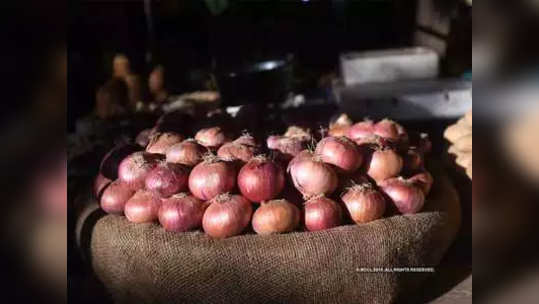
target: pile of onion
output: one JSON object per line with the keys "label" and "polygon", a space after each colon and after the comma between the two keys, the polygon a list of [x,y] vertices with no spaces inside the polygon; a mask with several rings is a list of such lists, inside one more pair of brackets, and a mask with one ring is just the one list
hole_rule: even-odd
{"label": "pile of onion", "polygon": [[299,154],[289,163],[288,170],[292,179],[294,186],[307,198],[323,194],[331,194],[336,188],[338,184],[338,179],[336,174],[332,167],[321,160],[320,157],[308,151]]}
{"label": "pile of onion", "polygon": [[340,225],[342,221],[342,209],[336,202],[324,196],[317,196],[305,202],[304,206],[305,210],[305,228],[309,231],[315,231],[329,229]]}
{"label": "pile of onion", "polygon": [[164,199],[158,213],[158,218],[161,225],[168,231],[183,232],[196,229],[202,226],[202,219],[205,211],[208,205],[208,203],[202,201],[193,196],[186,193],[180,193],[172,196],[170,198]]}
{"label": "pile of onion", "polygon": [[400,177],[385,180],[378,185],[392,201],[401,214],[413,214],[419,212],[422,208],[425,202],[425,195],[422,189],[409,180]]}
{"label": "pile of onion", "polygon": [[209,205],[204,214],[202,223],[203,229],[210,237],[217,238],[226,238],[240,234],[249,224],[253,212],[251,203],[247,199],[240,195],[221,194],[211,200]]}
{"label": "pile of onion", "polygon": [[283,199],[278,200],[274,200],[263,202],[253,215],[252,221],[252,225],[255,232],[262,235],[291,232],[296,229],[299,224],[301,214],[299,208],[295,205]]}
{"label": "pile of onion", "polygon": [[119,180],[116,180],[108,185],[103,192],[101,196],[100,203],[101,208],[107,213],[116,214],[122,214],[124,211],[124,207],[126,203],[133,195],[136,192]]}
{"label": "pile of onion", "polygon": [[158,219],[158,215],[159,209],[161,205],[162,201],[156,193],[143,189],[139,189],[126,203],[124,209],[124,213],[126,217],[129,221],[137,223],[152,222]]}
{"label": "pile of onion", "polygon": [[166,132],[162,133],[156,133],[151,136],[148,144],[145,150],[150,153],[165,154],[170,147],[174,145],[183,141],[184,137],[178,133],[172,132]]}
{"label": "pile of onion", "polygon": [[212,127],[210,128],[205,128],[200,130],[196,133],[195,138],[197,142],[207,148],[214,149],[218,148],[225,143],[229,141],[224,131],[221,127]]}
{"label": "pile of onion", "polygon": [[150,171],[157,166],[159,162],[163,160],[163,156],[158,154],[153,154],[141,151],[130,154],[120,164],[118,168],[118,178],[125,183],[134,190],[142,189],[145,185],[145,180]]}
{"label": "pile of onion", "polygon": [[208,149],[201,145],[197,143],[197,141],[193,139],[187,139],[170,147],[166,153],[166,161],[170,163],[175,163],[182,164],[187,166],[192,167],[196,165],[202,161],[203,155],[207,153]]}
{"label": "pile of onion", "polygon": [[347,190],[341,197],[347,209],[350,216],[354,222],[358,224],[365,223],[382,218],[386,209],[386,201],[382,193],[376,189],[369,183],[365,183],[357,185],[348,188]]}
{"label": "pile of onion", "polygon": [[262,155],[260,155],[253,158],[246,164],[240,170],[237,181],[239,189],[244,197],[254,202],[260,202],[270,200],[276,197],[283,190],[285,183],[285,176],[284,171],[280,165],[273,161]]}
{"label": "pile of onion", "polygon": [[354,142],[345,137],[333,137],[329,136],[322,139],[318,144],[315,151],[316,155],[320,156],[321,160],[338,168],[342,173],[350,173],[356,171],[361,165],[363,159],[362,155]]}
{"label": "pile of onion", "polygon": [[377,183],[392,177],[398,176],[401,171],[403,167],[403,160],[401,156],[397,152],[397,151],[387,146],[381,146],[377,145],[379,146],[374,147],[366,161],[366,171],[369,176],[374,179]]}
{"label": "pile of onion", "polygon": [[226,143],[218,149],[217,154],[222,159],[230,161],[240,161],[241,163],[245,163],[255,156],[258,151],[258,148],[255,141],[253,137],[247,134],[246,134],[231,142]]}
{"label": "pile of onion", "polygon": [[188,169],[182,165],[173,163],[160,162],[153,170],[149,172],[145,179],[145,185],[147,190],[154,191],[162,197],[168,197],[176,193],[186,190],[189,173]]}
{"label": "pile of onion", "polygon": [[236,170],[233,163],[225,161],[213,155],[206,155],[205,160],[194,167],[189,176],[188,183],[190,192],[196,197],[202,200],[210,200],[220,194],[232,191],[236,185]]}

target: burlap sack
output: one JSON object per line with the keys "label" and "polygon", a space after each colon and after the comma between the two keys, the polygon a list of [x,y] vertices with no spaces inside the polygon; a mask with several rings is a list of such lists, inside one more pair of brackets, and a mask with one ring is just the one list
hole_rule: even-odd
{"label": "burlap sack", "polygon": [[[368,303],[392,303],[416,292],[428,273],[399,272],[399,267],[436,267],[455,237],[460,224],[460,209],[458,195],[446,176],[435,172],[435,184],[424,211],[416,215],[390,217],[367,224],[344,226],[322,232],[299,232],[272,236],[244,235],[222,240],[212,240],[201,232],[181,233],[166,232],[156,224],[131,224],[124,217],[102,214],[97,210],[83,213],[78,224],[78,239],[98,277],[102,281],[117,303]],[[365,272],[367,267],[389,268],[394,272]]]}

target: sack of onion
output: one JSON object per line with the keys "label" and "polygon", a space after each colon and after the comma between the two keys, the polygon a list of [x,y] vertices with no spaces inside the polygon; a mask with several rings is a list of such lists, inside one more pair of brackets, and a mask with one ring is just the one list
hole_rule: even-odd
{"label": "sack of onion", "polygon": [[[103,209],[114,214],[96,217],[87,212],[79,220],[78,227],[91,225],[91,229],[79,229],[79,242],[91,260],[95,272],[117,302],[186,303],[264,303],[268,302],[289,303],[379,303],[394,302],[419,286],[425,275],[388,272],[373,274],[361,269],[377,267],[435,267],[453,240],[460,225],[459,203],[455,190],[441,171],[435,170],[433,175],[425,170],[423,155],[413,158],[413,165],[406,165],[409,140],[403,128],[388,120],[373,124],[371,140],[359,143],[341,137],[328,137],[321,140],[315,149],[300,152],[283,168],[282,160],[258,155],[246,160],[240,170],[230,161],[211,154],[196,158],[199,162],[188,173],[188,166],[164,163],[163,155],[140,152],[127,156],[121,167],[118,181],[97,184]],[[255,146],[242,140],[234,145]],[[379,139],[386,135],[390,144]],[[219,137],[219,133],[204,134]],[[303,203],[297,204],[303,195]]]}

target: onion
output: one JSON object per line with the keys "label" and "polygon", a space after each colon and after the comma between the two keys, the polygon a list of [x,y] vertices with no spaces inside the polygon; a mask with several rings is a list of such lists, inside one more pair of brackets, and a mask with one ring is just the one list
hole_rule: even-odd
{"label": "onion", "polygon": [[268,148],[271,149],[278,149],[280,142],[283,137],[278,135],[272,135],[268,137],[266,143]]}
{"label": "onion", "polygon": [[425,195],[426,196],[429,194],[434,180],[432,176],[428,171],[424,171],[424,172],[419,173],[409,178],[408,181],[412,183],[421,189]]}
{"label": "onion", "polygon": [[199,130],[195,135],[195,139],[202,145],[206,147],[215,149],[219,147],[229,140],[228,139],[221,127],[210,127],[212,128],[207,128]]}
{"label": "onion", "polygon": [[161,225],[168,231],[183,232],[195,229],[202,226],[202,219],[208,204],[191,195],[184,193],[178,193],[164,200],[163,201],[158,213],[158,218]]}
{"label": "onion", "polygon": [[151,137],[147,147],[146,146],[146,151],[150,153],[165,154],[169,148],[175,144],[179,143],[184,140],[183,136],[177,133],[173,132],[165,132],[163,133],[156,133]]}
{"label": "onion", "polygon": [[204,154],[208,152],[207,148],[199,144],[193,139],[188,139],[170,147],[167,151],[166,156],[166,161],[170,163],[175,163],[182,164],[187,166],[192,167],[201,162]]}
{"label": "onion", "polygon": [[243,196],[254,202],[260,202],[270,200],[274,198],[283,190],[285,183],[285,178],[284,171],[281,166],[263,156],[257,156],[242,167],[238,175],[238,186]]}
{"label": "onion", "polygon": [[141,150],[140,147],[134,145],[128,144],[121,144],[116,146],[107,153],[103,158],[100,164],[100,168],[99,169],[101,173],[104,176],[109,179],[114,180],[118,178],[118,169],[120,164],[124,158],[133,153]]}
{"label": "onion", "polygon": [[342,210],[340,206],[334,201],[330,199],[323,196],[319,196],[311,199],[305,202],[305,226],[308,231],[315,231],[329,229],[340,225],[342,220]]}
{"label": "onion", "polygon": [[388,179],[380,183],[381,188],[393,202],[401,214],[411,214],[419,212],[425,203],[425,196],[422,190],[411,182],[401,177]]}
{"label": "onion", "polygon": [[93,191],[94,196],[99,200],[104,189],[112,182],[111,180],[100,173],[99,173],[94,180]]}
{"label": "onion", "polygon": [[358,224],[365,223],[382,218],[386,209],[386,202],[384,196],[369,183],[364,183],[352,187],[347,190],[342,197],[342,199],[353,221]]}
{"label": "onion", "polygon": [[370,139],[374,136],[374,125],[373,121],[369,120],[364,120],[364,121],[356,123],[357,124],[352,125],[348,131],[348,135],[347,137],[351,139],[357,143],[357,144],[361,144]]}
{"label": "onion", "polygon": [[153,134],[153,129],[149,128],[151,129],[145,129],[138,133],[138,134],[136,137],[135,141],[138,145],[142,147],[146,147],[149,143],[150,142],[150,138]]}
{"label": "onion", "polygon": [[267,141],[267,145],[269,149],[271,149],[279,151],[283,157],[285,161],[288,161],[304,150],[307,145],[307,142],[301,139],[297,138],[292,138],[280,136],[270,136]]}
{"label": "onion", "polygon": [[149,172],[155,168],[159,161],[163,159],[162,155],[157,154],[153,154],[145,152],[140,151],[129,155],[121,162],[118,168],[118,178],[130,186],[134,190],[142,189],[145,185],[145,179]]}
{"label": "onion", "polygon": [[269,234],[290,232],[296,229],[299,224],[300,218],[300,211],[298,207],[284,199],[272,200],[267,202],[263,202],[259,208],[253,214],[252,224],[254,231],[258,234],[265,235]]}
{"label": "onion", "polygon": [[316,148],[315,153],[321,157],[324,162],[335,166],[343,172],[348,173],[355,171],[360,167],[362,160],[362,156],[354,142],[351,141],[345,137],[326,137],[319,142]]}
{"label": "onion", "polygon": [[401,172],[403,165],[403,160],[401,156],[399,156],[395,150],[386,147],[382,148],[378,147],[372,153],[370,159],[367,163],[367,174],[377,182],[377,183],[389,178],[397,176]]}
{"label": "onion", "polygon": [[215,157],[209,157],[204,161],[195,166],[189,176],[188,182],[191,193],[196,197],[202,200],[209,200],[220,194],[228,192],[233,190],[236,184],[236,171],[232,163],[221,160],[214,156]]}
{"label": "onion", "polygon": [[405,129],[399,124],[392,120],[388,119],[383,119],[374,125],[374,134],[383,138],[396,142],[403,142],[403,143],[408,141],[408,135]]}
{"label": "onion", "polygon": [[306,198],[322,194],[330,194],[336,189],[338,181],[337,175],[331,166],[321,161],[318,156],[306,155],[308,154],[302,152],[298,157],[292,160],[288,168],[290,174],[294,185]]}
{"label": "onion", "polygon": [[239,161],[245,163],[249,161],[258,151],[256,147],[235,143],[237,142],[231,142],[223,145],[218,149],[217,154],[222,159],[229,161]]}
{"label": "onion", "polygon": [[137,223],[150,222],[155,221],[158,217],[158,212],[160,207],[162,203],[161,200],[156,193],[146,190],[140,189],[126,202],[124,210],[125,215],[129,221]]}
{"label": "onion", "polygon": [[202,225],[205,232],[210,236],[214,238],[225,238],[239,234],[248,226],[253,212],[251,203],[247,199],[240,195],[221,194],[210,201],[210,205],[206,210],[203,217]]}
{"label": "onion", "polygon": [[145,182],[146,189],[158,193],[162,197],[168,197],[176,193],[186,190],[189,173],[186,167],[180,164],[168,163],[162,162],[151,171],[146,177]]}
{"label": "onion", "polygon": [[254,137],[247,133],[244,134],[233,141],[235,144],[239,144],[248,146],[252,147],[256,147],[258,146]]}
{"label": "onion", "polygon": [[335,137],[348,136],[348,132],[350,128],[353,124],[353,121],[349,118],[347,114],[343,113],[337,118],[334,122],[330,123],[328,134],[331,136]]}
{"label": "onion", "polygon": [[294,138],[298,139],[302,141],[310,141],[312,137],[312,136],[309,129],[307,129],[297,126],[290,126],[287,130],[284,135],[284,137],[290,138]]}
{"label": "onion", "polygon": [[424,166],[424,159],[422,153],[421,153],[414,147],[410,147],[404,156],[403,163],[403,169],[408,172],[414,172],[423,168]]}
{"label": "onion", "polygon": [[124,211],[124,207],[126,203],[133,195],[135,191],[131,189],[125,184],[118,180],[116,180],[109,185],[103,192],[101,196],[100,205],[103,210],[108,213],[117,214],[122,214]]}

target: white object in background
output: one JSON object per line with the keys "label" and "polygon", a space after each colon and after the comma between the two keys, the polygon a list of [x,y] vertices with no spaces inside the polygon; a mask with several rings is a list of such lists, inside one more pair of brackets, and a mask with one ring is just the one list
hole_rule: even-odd
{"label": "white object in background", "polygon": [[437,53],[430,49],[422,47],[406,48],[346,53],[340,56],[341,70],[345,85],[372,83],[389,82],[408,80],[431,79],[438,77],[439,65],[439,57]]}

